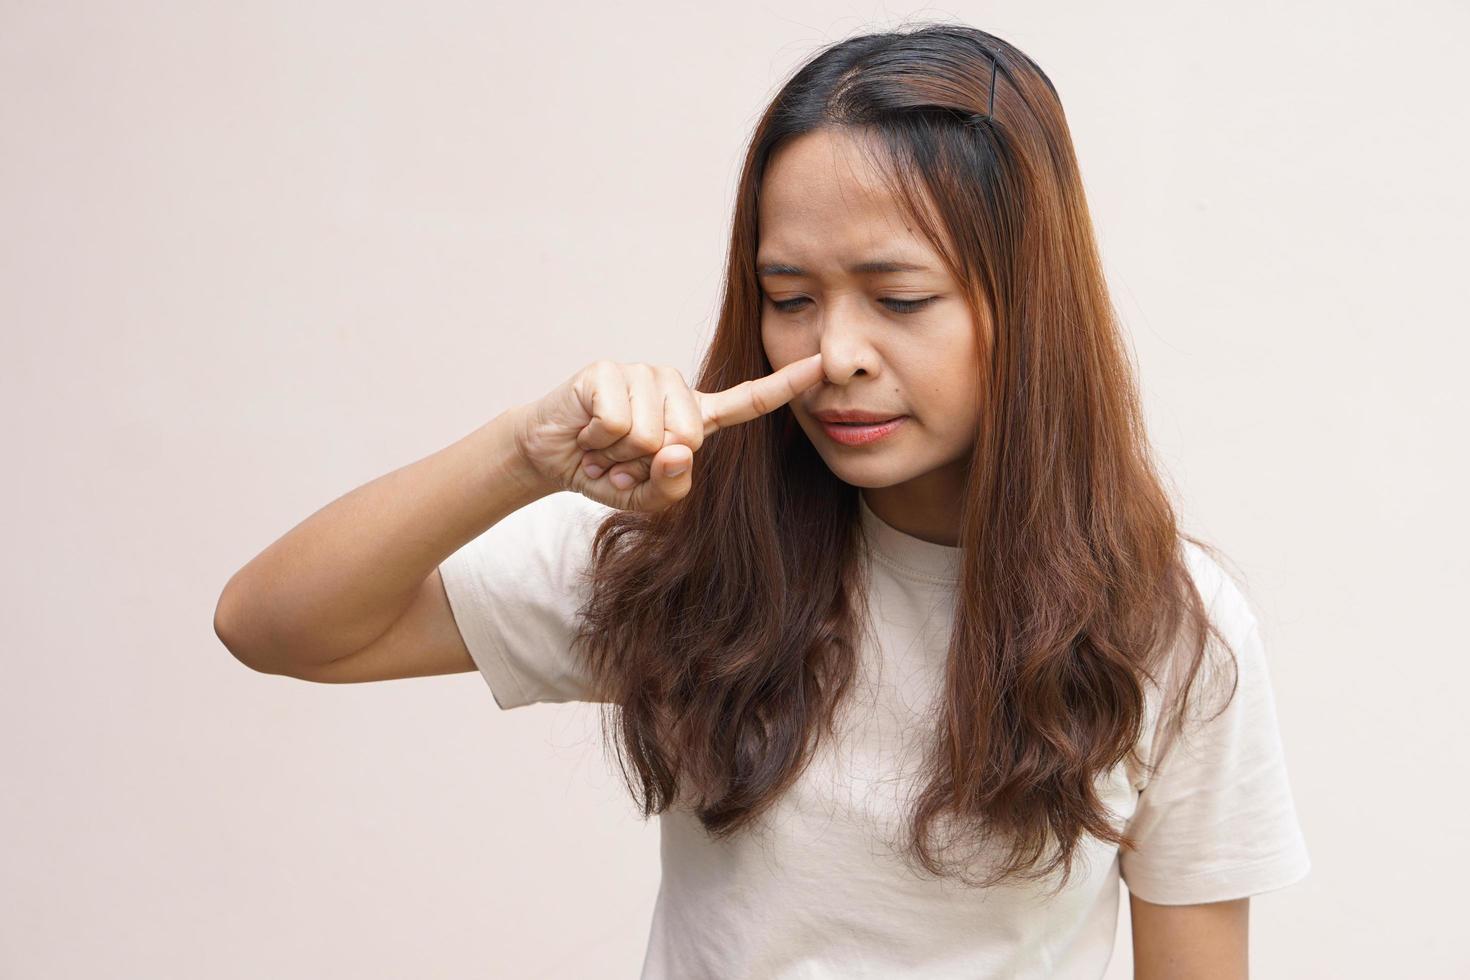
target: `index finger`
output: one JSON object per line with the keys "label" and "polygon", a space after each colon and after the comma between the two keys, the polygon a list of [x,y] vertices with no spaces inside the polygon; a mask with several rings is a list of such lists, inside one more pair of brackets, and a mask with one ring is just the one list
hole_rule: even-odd
{"label": "index finger", "polygon": [[700,406],[706,436],[722,428],[749,421],[783,406],[798,394],[815,384],[823,375],[820,352],[793,362],[770,374],[743,382],[723,391],[709,393],[693,392]]}

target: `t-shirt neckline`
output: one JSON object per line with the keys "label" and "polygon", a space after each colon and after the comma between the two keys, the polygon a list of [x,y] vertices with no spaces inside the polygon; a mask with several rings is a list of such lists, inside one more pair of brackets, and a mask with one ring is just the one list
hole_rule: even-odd
{"label": "t-shirt neckline", "polygon": [[932,584],[955,585],[960,577],[962,549],[931,542],[903,532],[885,522],[872,511],[861,493],[859,495],[861,525],[874,552],[891,569],[910,578]]}

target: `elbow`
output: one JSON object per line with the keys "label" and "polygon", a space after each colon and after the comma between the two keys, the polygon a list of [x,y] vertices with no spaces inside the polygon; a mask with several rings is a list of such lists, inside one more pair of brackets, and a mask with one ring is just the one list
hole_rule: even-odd
{"label": "elbow", "polygon": [[237,590],[232,588],[234,580],[226,585],[217,602],[213,617],[213,626],[216,637],[238,662],[256,672],[270,674],[285,673],[277,666],[261,655],[257,646],[247,640],[242,625],[243,621],[239,598],[235,595]]}

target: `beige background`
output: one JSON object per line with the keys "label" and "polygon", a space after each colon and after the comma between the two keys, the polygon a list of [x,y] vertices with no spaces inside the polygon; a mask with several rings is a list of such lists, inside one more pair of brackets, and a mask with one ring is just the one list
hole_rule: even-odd
{"label": "beige background", "polygon": [[[1046,67],[1065,100],[1118,307],[1132,331],[1157,446],[1195,529],[1237,559],[1263,617],[1291,774],[1315,867],[1308,881],[1253,901],[1254,977],[1451,977],[1470,969],[1463,941],[1466,525],[1466,43],[1470,22],[1461,3],[968,3],[930,8],[858,3],[651,4],[77,3],[0,2],[0,313],[3,317],[5,689],[0,707],[0,976],[7,978],[636,977],[658,882],[657,822],[641,824],[596,744],[593,708],[543,705],[500,714],[476,674],[333,688],[248,672],[214,638],[211,613],[226,577],[295,522],[347,490],[437,449],[600,356],[692,367],[712,325],[737,164],[754,117],[787,73],[825,41],[915,18],[961,19],[1011,39]],[[1126,903],[1110,978],[1129,976]]]}

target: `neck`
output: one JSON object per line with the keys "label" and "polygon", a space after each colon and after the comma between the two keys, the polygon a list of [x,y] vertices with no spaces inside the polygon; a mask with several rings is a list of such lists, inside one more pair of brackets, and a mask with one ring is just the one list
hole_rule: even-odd
{"label": "neck", "polygon": [[950,547],[959,547],[959,528],[962,505],[962,488],[963,470],[959,472],[960,481],[947,468],[928,473],[904,483],[886,487],[860,489],[864,500],[873,513],[885,523],[902,532],[925,541]]}

